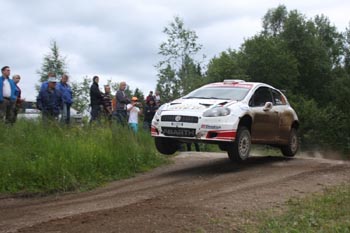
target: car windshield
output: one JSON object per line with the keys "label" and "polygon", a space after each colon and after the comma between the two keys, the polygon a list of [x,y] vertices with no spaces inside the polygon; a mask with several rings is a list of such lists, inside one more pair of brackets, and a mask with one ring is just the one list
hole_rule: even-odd
{"label": "car windshield", "polygon": [[187,99],[195,98],[200,99],[216,99],[233,100],[237,100],[237,101],[241,100],[246,96],[249,91],[249,89],[248,88],[238,87],[205,87],[207,88],[202,88],[195,90],[182,98]]}

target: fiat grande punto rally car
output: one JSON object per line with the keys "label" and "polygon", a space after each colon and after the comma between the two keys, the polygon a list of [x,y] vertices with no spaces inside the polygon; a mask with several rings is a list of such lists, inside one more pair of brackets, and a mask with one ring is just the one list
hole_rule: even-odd
{"label": "fiat grande punto rally car", "polygon": [[179,143],[188,142],[196,142],[217,144],[221,150],[227,151],[229,158],[233,161],[241,161],[248,158],[252,144],[265,144],[279,147],[284,156],[290,157],[295,155],[299,146],[297,132],[299,124],[297,115],[288,102],[282,92],[271,86],[263,83],[253,82],[246,82],[242,80],[225,80],[221,82],[209,84],[195,90],[183,97],[161,106],[153,118],[152,123],[151,133],[155,140],[155,144],[157,149],[160,153],[169,155],[175,153],[178,149]]}

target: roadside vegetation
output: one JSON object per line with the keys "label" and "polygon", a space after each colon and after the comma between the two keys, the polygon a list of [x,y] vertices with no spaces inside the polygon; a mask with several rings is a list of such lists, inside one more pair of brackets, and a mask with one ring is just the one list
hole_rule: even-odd
{"label": "roadside vegetation", "polygon": [[148,133],[140,131],[136,136],[126,128],[118,127],[111,128],[102,126],[61,128],[57,125],[51,125],[44,128],[40,122],[19,121],[12,127],[1,125],[0,138],[0,193],[19,193],[28,194],[61,192],[90,189],[110,181],[132,176],[139,172],[143,172],[167,162],[166,158],[157,153],[152,139]]}
{"label": "roadside vegetation", "polygon": [[321,194],[314,194],[311,196],[299,199],[292,199],[288,202],[286,210],[282,214],[275,210],[256,214],[253,217],[258,224],[250,224],[243,227],[243,232],[259,232],[270,233],[291,232],[295,233],[322,232],[327,233],[342,232],[350,232],[350,185],[347,185],[330,188],[326,190]]}

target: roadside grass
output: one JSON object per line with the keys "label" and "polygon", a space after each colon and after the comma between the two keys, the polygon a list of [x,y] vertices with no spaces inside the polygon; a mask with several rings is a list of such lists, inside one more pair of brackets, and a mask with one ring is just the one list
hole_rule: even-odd
{"label": "roadside grass", "polygon": [[80,127],[60,127],[55,124],[44,127],[40,122],[20,120],[13,126],[0,125],[0,193],[18,193],[26,195],[35,194],[42,194],[91,189],[110,181],[132,176],[139,172],[146,171],[167,162],[167,159],[156,151],[152,137],[147,133],[140,130],[136,136],[127,128],[115,126],[111,128],[106,126]]}
{"label": "roadside grass", "polygon": [[243,226],[243,232],[253,232],[276,233],[284,232],[301,233],[315,232],[330,233],[346,233],[350,232],[350,184],[340,186],[326,189],[322,194],[316,194],[303,198],[290,200],[287,205],[287,209],[281,214],[274,210],[263,212],[264,213],[253,214],[254,221],[258,223],[253,225],[251,221],[249,225]]}

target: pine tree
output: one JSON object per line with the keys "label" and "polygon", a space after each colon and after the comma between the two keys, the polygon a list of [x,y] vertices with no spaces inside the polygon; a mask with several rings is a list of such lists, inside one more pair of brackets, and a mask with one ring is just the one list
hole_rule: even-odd
{"label": "pine tree", "polygon": [[63,74],[67,74],[65,57],[62,57],[60,53],[59,47],[57,45],[56,41],[52,41],[51,44],[50,49],[50,53],[46,54],[44,57],[41,69],[37,72],[40,76],[39,80],[41,83],[47,81],[48,79],[49,74],[51,74],[57,77],[63,75]]}

